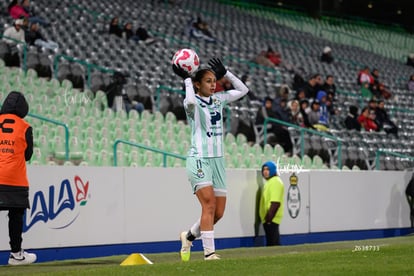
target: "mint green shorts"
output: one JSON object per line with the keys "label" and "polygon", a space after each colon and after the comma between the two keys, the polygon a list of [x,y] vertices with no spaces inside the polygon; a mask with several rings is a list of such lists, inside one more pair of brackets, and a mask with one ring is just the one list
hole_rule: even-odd
{"label": "mint green shorts", "polygon": [[225,166],[224,157],[205,158],[191,157],[187,157],[186,162],[186,168],[188,177],[192,187],[194,194],[198,190],[206,186],[213,186],[214,191],[216,196],[225,196],[227,192],[226,179]]}

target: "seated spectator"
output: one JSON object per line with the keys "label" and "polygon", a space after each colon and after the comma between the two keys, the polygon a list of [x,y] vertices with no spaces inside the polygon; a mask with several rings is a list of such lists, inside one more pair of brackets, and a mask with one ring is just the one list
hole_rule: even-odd
{"label": "seated spectator", "polygon": [[369,90],[369,86],[370,86],[368,82],[366,82],[361,84],[360,93],[362,97],[366,99],[370,99],[374,97],[374,96],[370,89]]}
{"label": "seated spectator", "polygon": [[55,51],[57,51],[59,47],[59,45],[55,42],[51,40],[46,39],[41,33],[39,30],[39,25],[36,23],[31,23],[29,31],[25,32],[25,37],[27,44],[32,45],[34,45],[41,48],[48,49]]}
{"label": "seated spectator", "polygon": [[319,91],[318,92],[316,98],[319,101],[320,105],[320,115],[319,119],[318,124],[320,124],[327,127],[329,126],[329,113],[327,105],[327,95],[325,91],[321,90]]}
{"label": "seated spectator", "polygon": [[11,26],[4,31],[3,36],[3,41],[5,41],[9,48],[9,52],[7,53],[6,54],[4,58],[6,66],[16,67],[20,67],[20,59],[17,46],[18,43],[21,42],[25,43],[25,36],[23,28],[22,30],[23,19],[18,19],[14,22],[13,26]]}
{"label": "seated spectator", "polygon": [[[280,144],[288,155],[292,153],[293,147],[289,131],[284,126],[274,122],[269,122],[269,125],[267,127],[268,131],[274,134],[275,142],[268,142],[273,145]],[[263,125],[265,118],[274,118],[278,119],[278,115],[274,112],[273,107],[273,101],[270,97],[266,97],[263,106],[257,111],[256,120],[256,125]]]}
{"label": "seated spectator", "polygon": [[321,85],[322,79],[320,75],[321,74],[313,74],[308,78],[308,82],[306,83],[302,89],[305,91],[306,98],[311,99],[315,98],[317,93],[321,88]]}
{"label": "seated spectator", "polygon": [[288,107],[290,111],[290,123],[303,127],[304,127],[304,121],[303,116],[300,110],[299,101],[297,100],[293,100],[289,103]]}
{"label": "seated spectator", "polygon": [[316,99],[312,101],[310,109],[307,114],[309,122],[310,125],[314,126],[319,123],[320,113],[320,105],[319,100]]}
{"label": "seated spectator", "polygon": [[213,36],[209,28],[207,23],[200,18],[202,17],[197,17],[196,21],[193,17],[188,23],[187,30],[188,31],[186,31],[189,36],[197,39],[201,39],[206,41],[207,42],[211,42],[215,44],[216,40]]}
{"label": "seated spectator", "polygon": [[139,41],[139,39],[135,34],[133,30],[133,27],[131,22],[127,22],[124,26],[123,31],[123,35],[121,36],[127,40]]}
{"label": "seated spectator", "polygon": [[357,84],[361,85],[367,83],[369,84],[367,85],[371,85],[374,83],[374,79],[373,77],[370,73],[370,71],[368,66],[366,66],[358,72],[357,80]]}
{"label": "seated spectator", "polygon": [[311,128],[313,128],[312,124],[310,124],[308,116],[309,111],[310,113],[309,101],[305,98],[306,99],[302,99],[299,103],[300,103],[300,111],[303,119],[303,123],[302,127]]}
{"label": "seated spectator", "polygon": [[333,62],[333,60],[334,60],[332,55],[332,51],[330,47],[325,47],[323,50],[323,52],[320,58],[321,62],[325,62],[329,64]]}
{"label": "seated spectator", "polygon": [[141,41],[147,44],[149,44],[153,43],[157,41],[154,37],[151,36],[146,29],[142,27],[138,27],[135,34],[139,39],[139,41]]}
{"label": "seated spectator", "polygon": [[386,88],[385,84],[380,81],[379,76],[379,70],[374,68],[371,74],[374,80],[372,84],[371,89],[374,95],[375,95],[379,98],[382,97],[386,99],[389,99],[392,95],[390,91]]}
{"label": "seated spectator", "polygon": [[105,92],[106,92],[107,96],[108,107],[113,109],[115,111],[122,110],[122,109],[128,112],[132,109],[137,110],[140,114],[144,109],[144,105],[141,103],[130,99],[124,89],[124,85],[127,83],[127,79],[126,75],[120,72],[115,72],[112,79],[112,83],[108,85],[108,87]]}
{"label": "seated spectator", "polygon": [[30,1],[28,0],[21,0],[20,3],[16,0],[14,0],[9,4],[8,9],[8,11],[11,17],[14,19],[28,18],[30,23],[38,23],[43,26],[48,26],[51,24],[45,19],[34,15],[30,8]]}
{"label": "seated spectator", "polygon": [[384,130],[388,135],[390,133],[398,135],[398,127],[394,124],[396,123],[392,122],[386,110],[385,109],[385,102],[382,100],[380,100],[377,105],[376,110],[375,108],[376,118],[376,122],[378,122],[378,126],[380,130]]}
{"label": "seated spectator", "polygon": [[322,86],[322,90],[326,92],[329,95],[331,95],[331,99],[334,100],[335,100],[336,90],[336,86],[334,82],[334,77],[331,75],[327,75],[327,76],[323,85]]}
{"label": "seated spectator", "polygon": [[122,38],[123,31],[119,24],[119,18],[117,17],[113,17],[110,23],[109,30],[109,34],[113,34],[117,36],[118,37]]}
{"label": "seated spectator", "polygon": [[361,113],[358,118],[358,122],[360,123],[362,128],[363,128],[367,131],[370,132],[379,130],[378,126],[375,122],[375,110],[371,110],[367,107],[364,107]]}
{"label": "seated spectator", "polygon": [[349,112],[346,117],[344,121],[344,122],[346,129],[351,130],[356,129],[354,130],[360,131],[361,129],[361,125],[357,118],[358,118],[358,107],[353,105],[352,105],[350,106],[349,107]]}
{"label": "seated spectator", "polygon": [[414,75],[413,73],[410,77],[410,78],[407,84],[407,87],[409,91],[414,92]]}
{"label": "seated spectator", "polygon": [[255,62],[258,64],[265,66],[272,67],[279,66],[281,62],[281,54],[275,51],[270,47],[267,47],[269,48],[265,51],[260,52],[256,58],[255,57]]}

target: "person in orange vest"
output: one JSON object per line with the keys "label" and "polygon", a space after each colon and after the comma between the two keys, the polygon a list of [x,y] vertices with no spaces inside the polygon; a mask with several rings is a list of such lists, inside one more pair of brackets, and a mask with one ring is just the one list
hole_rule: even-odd
{"label": "person in orange vest", "polygon": [[19,92],[13,91],[8,94],[0,110],[0,211],[8,210],[9,220],[9,233],[11,252],[8,262],[9,265],[18,265],[29,264],[35,262],[37,258],[36,254],[26,252],[21,248],[22,242],[23,221],[25,209],[29,208],[29,186],[26,168],[26,161],[30,160],[33,152],[33,139],[32,128],[23,118],[28,114],[29,106],[23,94]]}

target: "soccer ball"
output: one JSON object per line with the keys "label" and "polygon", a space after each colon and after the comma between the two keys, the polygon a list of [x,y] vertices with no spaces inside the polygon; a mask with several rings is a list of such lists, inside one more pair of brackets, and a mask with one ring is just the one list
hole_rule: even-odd
{"label": "soccer ball", "polygon": [[172,59],[172,64],[174,64],[178,66],[186,71],[191,75],[192,74],[199,68],[200,63],[199,58],[197,54],[194,50],[185,48],[177,51],[174,55]]}

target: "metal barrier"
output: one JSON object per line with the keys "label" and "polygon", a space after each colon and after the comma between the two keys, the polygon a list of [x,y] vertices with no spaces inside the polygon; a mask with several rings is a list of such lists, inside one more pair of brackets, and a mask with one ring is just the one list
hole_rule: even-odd
{"label": "metal barrier", "polygon": [[337,145],[337,165],[339,169],[342,169],[342,142],[340,138],[321,132],[306,128],[301,127],[284,121],[273,118],[265,118],[263,126],[264,130],[264,144],[267,144],[267,125],[269,122],[273,122],[289,127],[295,128],[295,129],[300,131],[300,135],[301,151],[300,149],[301,158],[303,158],[304,154],[304,134],[305,132],[313,134],[327,138],[336,141]]}
{"label": "metal barrier", "polygon": [[167,156],[178,158],[184,160],[186,159],[186,157],[178,154],[172,153],[155,148],[151,147],[141,144],[135,143],[125,140],[121,139],[117,139],[114,143],[113,150],[114,160],[113,158],[114,163],[113,163],[116,167],[118,162],[117,157],[117,148],[118,144],[122,143],[131,146],[140,148],[154,152],[158,153],[163,155],[163,167],[167,167]]}
{"label": "metal barrier", "polygon": [[378,149],[377,151],[376,149],[375,167],[376,170],[380,170],[380,156],[383,155],[391,155],[396,157],[408,159],[412,161],[414,161],[414,157],[406,155],[396,152],[386,150],[382,149]]}
{"label": "metal barrier", "polygon": [[28,116],[31,117],[57,125],[61,126],[65,128],[65,159],[66,161],[69,160],[69,129],[67,125],[68,124],[51,119],[47,118],[43,116],[31,113],[28,113]]}
{"label": "metal barrier", "polygon": [[62,58],[69,61],[70,62],[74,62],[86,67],[87,79],[87,87],[90,88],[91,86],[91,73],[92,69],[95,69],[100,71],[104,73],[109,73],[113,74],[115,71],[112,69],[110,69],[93,64],[81,59],[76,58],[61,54],[59,54],[54,57],[53,67],[54,69],[54,78],[58,79],[57,78],[59,61]]}

